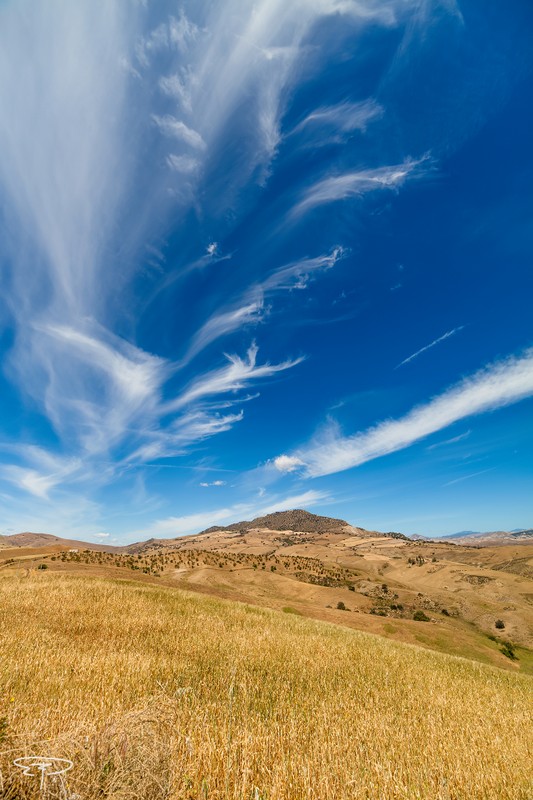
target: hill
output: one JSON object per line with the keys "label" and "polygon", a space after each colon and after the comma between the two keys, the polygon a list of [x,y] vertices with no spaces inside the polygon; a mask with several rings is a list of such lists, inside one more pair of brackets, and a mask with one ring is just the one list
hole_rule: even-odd
{"label": "hill", "polygon": [[343,520],[314,514],[302,509],[297,509],[280,512],[276,512],[247,521],[237,522],[227,526],[212,526],[201,533],[208,533],[219,531],[229,531],[259,529],[265,529],[279,531],[287,530],[314,533],[322,533],[340,531],[349,527],[349,523]]}
{"label": "hill", "polygon": [[[6,570],[0,574],[1,693],[0,698],[0,768],[5,799],[79,796],[86,800],[112,797],[133,800],[238,800],[295,800],[302,798],[361,800],[368,798],[438,800],[530,800],[533,679],[337,626],[169,588],[120,580],[44,572],[24,578]],[[38,774],[23,775],[12,760],[36,752],[72,760],[65,787],[51,782],[40,791]]]}
{"label": "hill", "polygon": [[15,534],[9,535],[0,535],[0,550],[14,548],[40,548],[44,547],[59,548],[68,548],[89,549],[97,551],[110,552],[119,552],[125,548],[115,547],[103,544],[86,542],[78,540],[62,538],[54,535],[44,533],[24,532]]}
{"label": "hill", "polygon": [[[331,533],[356,530],[363,532],[363,528],[356,528],[344,520],[314,514],[302,509],[296,509],[282,512],[277,512],[248,521],[237,522],[227,526],[213,526],[201,532],[201,534],[207,534],[219,531],[246,531],[263,529],[275,531],[287,531],[307,533]],[[403,534],[395,532],[382,533],[383,536],[408,540],[410,538]]]}

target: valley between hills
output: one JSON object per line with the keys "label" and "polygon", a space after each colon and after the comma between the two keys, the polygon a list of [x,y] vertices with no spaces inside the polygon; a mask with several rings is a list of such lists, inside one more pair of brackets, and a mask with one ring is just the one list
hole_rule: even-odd
{"label": "valley between hills", "polygon": [[320,620],[457,656],[461,656],[517,673],[533,673],[533,544],[526,534],[509,543],[509,534],[491,535],[489,544],[469,544],[467,540],[413,540],[401,534],[368,531],[343,521],[298,510],[278,513],[225,527],[214,527],[197,534],[173,539],[150,540],[120,547],[84,543],[41,534],[21,534],[0,538],[0,573],[18,574],[22,578],[40,570],[88,577],[116,579],[177,588]]}

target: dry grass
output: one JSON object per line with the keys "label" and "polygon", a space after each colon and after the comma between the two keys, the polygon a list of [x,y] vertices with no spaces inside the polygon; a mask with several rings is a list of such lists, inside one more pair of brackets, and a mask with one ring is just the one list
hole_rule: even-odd
{"label": "dry grass", "polygon": [[[69,777],[69,789],[83,799],[171,800],[349,800],[532,800],[532,742],[533,680],[522,676],[299,617],[150,586],[45,573],[25,578],[6,574],[0,581],[0,762],[6,799],[39,797],[36,778],[21,777],[11,763],[14,757],[39,753],[71,758],[75,765]],[[59,796],[52,784],[50,797]]]}

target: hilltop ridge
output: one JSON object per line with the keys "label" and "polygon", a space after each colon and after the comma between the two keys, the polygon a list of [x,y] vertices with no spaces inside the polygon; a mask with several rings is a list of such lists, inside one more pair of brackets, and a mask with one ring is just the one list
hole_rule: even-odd
{"label": "hilltop ridge", "polygon": [[255,518],[250,521],[244,521],[233,523],[227,526],[213,526],[201,532],[203,534],[221,531],[249,530],[263,528],[276,531],[289,530],[310,533],[322,533],[340,531],[351,525],[346,520],[317,515],[302,509],[294,509],[286,511],[276,512]]}

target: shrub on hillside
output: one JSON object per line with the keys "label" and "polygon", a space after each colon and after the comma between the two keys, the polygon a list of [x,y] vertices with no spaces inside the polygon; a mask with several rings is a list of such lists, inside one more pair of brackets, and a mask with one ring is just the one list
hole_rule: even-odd
{"label": "shrub on hillside", "polygon": [[515,645],[510,642],[502,642],[502,646],[500,647],[500,651],[504,655],[511,660],[517,660],[517,657],[515,653]]}
{"label": "shrub on hillside", "polygon": [[505,628],[505,624],[503,620],[499,619],[498,618],[495,622],[495,627],[500,630]]}
{"label": "shrub on hillside", "polygon": [[418,621],[430,621],[430,618],[420,609],[414,612],[413,616],[413,620]]}

